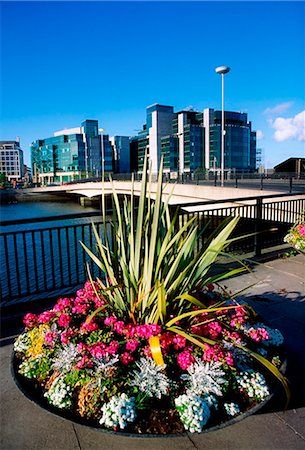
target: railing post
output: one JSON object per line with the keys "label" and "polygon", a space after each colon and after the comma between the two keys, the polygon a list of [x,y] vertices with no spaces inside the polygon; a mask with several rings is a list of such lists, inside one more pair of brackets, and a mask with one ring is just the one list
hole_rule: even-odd
{"label": "railing post", "polygon": [[235,188],[238,188],[238,179],[236,174],[235,181]]}
{"label": "railing post", "polygon": [[289,184],[289,193],[292,193],[292,177],[290,177]]}
{"label": "railing post", "polygon": [[260,190],[263,190],[263,176],[261,176]]}
{"label": "railing post", "polygon": [[255,223],[254,248],[255,256],[257,257],[261,256],[262,252],[262,237],[261,232],[262,226],[261,228],[262,222],[262,207],[263,203],[261,197],[258,197],[256,201],[255,212]]}
{"label": "railing post", "polygon": [[217,184],[217,173],[215,170],[214,179],[214,186],[218,185]]}

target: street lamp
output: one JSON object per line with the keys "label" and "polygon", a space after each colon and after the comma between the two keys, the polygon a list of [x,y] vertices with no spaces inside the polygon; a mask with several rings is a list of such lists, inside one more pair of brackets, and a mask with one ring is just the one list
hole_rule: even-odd
{"label": "street lamp", "polygon": [[224,121],[225,123],[224,116],[224,75],[230,71],[230,68],[226,66],[220,66],[215,69],[216,73],[221,74],[222,78],[222,118],[221,123],[222,121],[221,142],[221,185],[223,188],[224,184],[224,142],[225,132]]}

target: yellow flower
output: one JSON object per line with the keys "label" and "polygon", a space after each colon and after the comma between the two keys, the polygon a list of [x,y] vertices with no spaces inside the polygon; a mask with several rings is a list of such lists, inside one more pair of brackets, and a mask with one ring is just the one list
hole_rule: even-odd
{"label": "yellow flower", "polygon": [[29,333],[31,344],[28,350],[27,351],[27,356],[30,357],[34,357],[39,355],[44,352],[43,351],[43,345],[45,341],[45,333],[51,329],[45,324],[44,324],[37,327],[33,328]]}

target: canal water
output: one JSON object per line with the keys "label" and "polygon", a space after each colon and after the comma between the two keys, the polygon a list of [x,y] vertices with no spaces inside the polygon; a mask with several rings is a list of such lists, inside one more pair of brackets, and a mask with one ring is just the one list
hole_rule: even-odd
{"label": "canal water", "polygon": [[[5,204],[0,205],[0,217],[1,221],[0,234],[0,275],[2,304],[31,299],[35,299],[39,293],[45,292],[53,295],[58,293],[63,294],[71,291],[70,287],[77,286],[84,282],[88,277],[86,269],[86,263],[90,259],[83,250],[80,244],[80,240],[90,248],[95,245],[92,230],[91,222],[99,222],[99,230],[102,231],[101,219],[98,208],[90,207],[83,207],[76,202],[64,200],[64,201],[40,201]],[[25,223],[5,226],[5,221],[35,219],[61,216],[69,214],[91,213],[96,212],[98,216],[64,220],[55,220],[43,222]],[[99,275],[96,265],[90,264],[94,276]]]}
{"label": "canal water", "polygon": [[36,201],[30,202],[22,202],[7,204],[0,204],[0,222],[8,220],[21,220],[25,219],[46,217],[78,213],[82,213],[96,211],[98,208],[88,207],[85,208],[76,202],[68,201]]}

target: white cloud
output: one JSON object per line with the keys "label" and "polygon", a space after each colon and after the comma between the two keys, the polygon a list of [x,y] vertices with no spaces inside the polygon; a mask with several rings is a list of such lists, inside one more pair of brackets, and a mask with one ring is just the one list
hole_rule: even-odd
{"label": "white cloud", "polygon": [[273,137],[278,142],[285,141],[291,139],[301,141],[305,141],[305,110],[290,118],[285,118],[279,117],[272,121],[271,122],[272,127],[276,130]]}
{"label": "white cloud", "polygon": [[264,138],[264,134],[262,130],[257,130],[256,132],[256,136],[257,140],[260,140]]}
{"label": "white cloud", "polygon": [[286,102],[279,104],[272,108],[267,108],[263,113],[263,114],[268,115],[275,115],[280,114],[286,111],[292,106],[294,102],[293,102],[289,101],[291,102]]}

